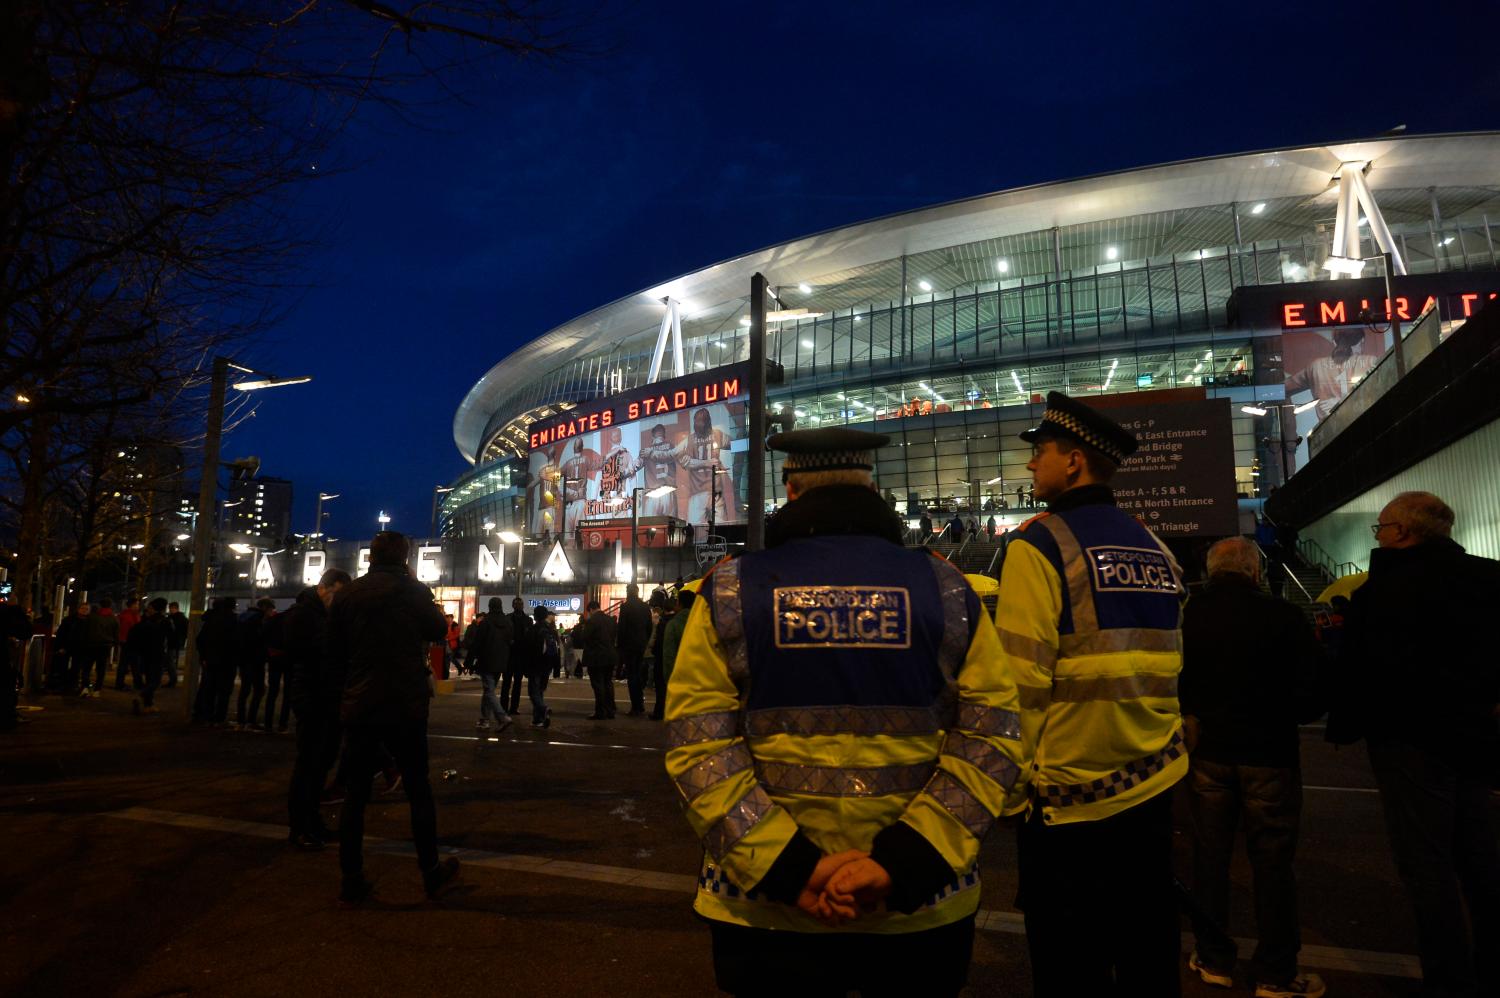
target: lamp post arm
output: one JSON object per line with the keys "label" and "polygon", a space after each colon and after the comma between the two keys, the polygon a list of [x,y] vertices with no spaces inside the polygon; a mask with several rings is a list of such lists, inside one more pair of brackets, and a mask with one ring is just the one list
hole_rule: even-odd
{"label": "lamp post arm", "polygon": [[225,395],[230,364],[226,358],[216,357],[213,363],[197,512],[194,519],[192,576],[189,603],[189,629],[187,647],[184,710],[187,719],[191,720],[198,687],[201,681],[201,668],[196,639],[202,625],[202,617],[205,610],[209,554],[214,520],[212,513],[217,491],[217,469],[220,453]]}

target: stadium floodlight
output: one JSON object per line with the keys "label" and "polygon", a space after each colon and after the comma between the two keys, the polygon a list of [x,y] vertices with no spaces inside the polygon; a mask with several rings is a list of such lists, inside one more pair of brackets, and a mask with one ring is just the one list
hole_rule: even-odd
{"label": "stadium floodlight", "polygon": [[1322,267],[1334,274],[1345,274],[1352,277],[1357,277],[1361,274],[1364,267],[1364,260],[1336,256],[1330,256],[1325,261]]}

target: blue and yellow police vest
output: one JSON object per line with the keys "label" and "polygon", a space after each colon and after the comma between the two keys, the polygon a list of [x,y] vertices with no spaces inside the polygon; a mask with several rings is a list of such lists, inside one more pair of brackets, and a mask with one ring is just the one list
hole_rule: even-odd
{"label": "blue and yellow police vest", "polygon": [[[735,924],[809,932],[911,932],[948,924],[973,914],[979,902],[978,852],[981,839],[1007,804],[1024,799],[1017,689],[1003,668],[993,626],[965,578],[947,562],[872,536],[805,537],[721,563],[708,577],[688,620],[668,690],[668,772],[681,792],[688,818],[706,849],[694,909],[707,918]],[[799,829],[826,855],[849,849],[869,850],[878,831],[900,820],[925,838],[952,869],[952,882],[911,914],[883,910],[831,930],[793,906],[766,898],[755,889]]]}
{"label": "blue and yellow police vest", "polygon": [[1182,737],[1177,685],[1181,664],[1181,606],[1185,590],[1175,558],[1149,530],[1110,503],[1091,503],[1036,517],[1020,528],[1010,543],[1002,571],[995,619],[1004,663],[1019,685],[1023,741],[1032,754],[1031,803],[1042,808],[1043,821],[1056,824],[1095,820],[1117,813],[1170,787],[1186,773],[1188,761]]}

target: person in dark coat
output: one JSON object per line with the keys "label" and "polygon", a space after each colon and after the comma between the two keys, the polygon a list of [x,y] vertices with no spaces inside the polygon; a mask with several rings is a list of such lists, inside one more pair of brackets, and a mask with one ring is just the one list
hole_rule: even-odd
{"label": "person in dark coat", "polygon": [[194,707],[194,720],[218,726],[225,724],[238,662],[236,637],[237,627],[236,600],[232,597],[215,598],[212,608],[204,614],[195,642],[201,666],[201,676]]}
{"label": "person in dark coat", "polygon": [[187,616],[182,613],[178,602],[170,602],[168,606],[167,619],[172,629],[172,636],[169,648],[170,653],[166,671],[165,687],[170,688],[175,687],[178,677],[178,665],[187,642],[189,631],[189,622]]}
{"label": "person in dark coat", "polygon": [[1319,994],[1324,987],[1318,975],[1297,973],[1300,934],[1293,864],[1299,831],[1302,793],[1298,725],[1315,720],[1325,711],[1319,683],[1320,652],[1311,627],[1297,606],[1261,592],[1259,555],[1251,540],[1235,536],[1214,544],[1207,553],[1208,584],[1188,601],[1183,614],[1184,659],[1178,689],[1190,757],[1187,791],[1194,838],[1193,893],[1208,918],[1195,920],[1196,947],[1188,965],[1209,985],[1232,987],[1237,954],[1228,930],[1230,865],[1237,831],[1242,825],[1253,873],[1258,943],[1251,962],[1255,981],[1276,994]]}
{"label": "person in dark coat", "polygon": [[[238,619],[235,639],[240,686],[237,701],[237,726],[245,730],[257,730],[256,720],[266,688],[266,670],[268,653],[265,638],[265,625],[274,611],[274,602],[269,599],[261,599]],[[248,719],[246,711],[247,699],[249,703]]]}
{"label": "person in dark coat", "polygon": [[1424,994],[1500,995],[1500,965],[1490,951],[1500,935],[1500,860],[1490,792],[1500,777],[1500,664],[1487,625],[1500,584],[1500,562],[1470,555],[1451,538],[1455,512],[1431,492],[1405,492],[1386,505],[1371,528],[1379,547],[1370,553],[1368,580],[1353,593],[1344,625],[1343,647],[1332,687],[1327,739],[1338,744],[1365,738],[1396,865],[1416,917]]}
{"label": "person in dark coat", "polygon": [[268,733],[272,731],[272,721],[276,718],[278,695],[282,695],[280,716],[276,726],[278,731],[286,734],[291,711],[290,688],[290,676],[285,655],[285,636],[286,614],[274,611],[274,606],[268,613],[262,628],[262,638],[266,647],[267,677],[267,691],[265,703],[264,730]]}
{"label": "person in dark coat", "polygon": [[653,708],[650,718],[656,720],[663,720],[666,700],[667,671],[664,653],[664,641],[668,626],[677,612],[677,599],[672,598],[660,604],[660,613],[653,635],[652,657],[654,664],[653,674],[655,697]]}
{"label": "person in dark coat", "polygon": [[526,611],[524,601],[518,596],[511,600],[512,611],[509,615],[512,633],[512,650],[502,675],[500,702],[512,716],[518,712],[522,685],[533,664],[529,649],[527,634],[535,622]]}
{"label": "person in dark coat", "polygon": [[0,596],[0,731],[14,730],[18,723],[17,680],[24,667],[25,650],[32,633],[32,623],[24,608]]}
{"label": "person in dark coat", "polygon": [[645,669],[644,654],[652,635],[653,623],[649,607],[639,598],[637,585],[631,583],[626,590],[626,598],[619,611],[617,642],[620,664],[624,670],[631,705],[628,716],[640,716],[645,714],[644,703]]}
{"label": "person in dark coat", "polygon": [[924,509],[921,513],[919,520],[919,535],[918,542],[925,545],[930,538],[933,531],[933,520],[929,512]]}
{"label": "person in dark coat", "polygon": [[594,712],[588,720],[613,720],[616,713],[614,690],[614,673],[617,662],[617,626],[613,617],[602,611],[597,601],[590,601],[580,622],[573,629],[570,638],[573,647],[580,650],[582,666],[587,672],[594,695],[595,705]]}
{"label": "person in dark coat", "polygon": [[289,844],[307,851],[322,849],[329,836],[317,807],[328,773],[337,758],[342,730],[338,714],[344,678],[327,659],[328,608],[339,591],[352,581],[348,573],[338,569],[327,569],[317,584],[300,593],[294,606],[284,615],[283,646],[289,682],[287,696],[296,717],[296,755],[288,791]]}
{"label": "person in dark coat", "polygon": [[361,904],[373,890],[363,873],[364,811],[370,797],[372,780],[384,746],[397,762],[410,808],[413,839],[425,892],[435,899],[460,873],[457,859],[438,860],[436,811],[428,770],[427,720],[433,681],[427,658],[430,645],[444,640],[447,629],[444,616],[428,587],[412,577],[407,564],[410,547],[405,535],[383,530],[371,540],[369,573],[344,587],[334,598],[329,612],[328,653],[332,666],[345,674],[340,716],[345,730],[344,768],[347,783],[339,830],[342,883],[339,899],[344,906]]}
{"label": "person in dark coat", "polygon": [[171,625],[166,616],[167,600],[159,597],[149,603],[145,614],[131,628],[122,648],[122,654],[129,654],[141,674],[140,695],[132,699],[132,709],[135,714],[153,714],[160,712],[154,704],[154,696],[161,683],[163,672],[167,664],[172,633]]}
{"label": "person in dark coat", "polygon": [[550,727],[551,709],[545,703],[545,692],[550,674],[558,658],[556,632],[550,620],[551,612],[547,607],[539,605],[534,609],[534,619],[518,643],[518,648],[526,664],[528,695],[532,704],[533,716],[532,727],[545,728]]}
{"label": "person in dark coat", "polygon": [[505,707],[503,697],[497,697],[496,689],[501,676],[507,673],[513,653],[514,633],[512,618],[503,613],[503,601],[498,597],[491,597],[488,602],[489,611],[472,625],[465,637],[469,669],[479,675],[482,683],[479,718],[475,728],[482,731],[489,728],[493,721],[501,732],[512,724],[512,719]]}

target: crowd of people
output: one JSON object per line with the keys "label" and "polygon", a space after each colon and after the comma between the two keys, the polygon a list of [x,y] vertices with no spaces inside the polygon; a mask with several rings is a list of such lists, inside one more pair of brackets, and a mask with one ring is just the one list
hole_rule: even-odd
{"label": "crowd of people", "polygon": [[[217,599],[196,637],[204,673],[193,716],[222,726],[238,680],[237,727],[285,731],[287,711],[296,714],[296,756],[288,784],[288,842],[315,851],[332,839],[319,806],[339,799],[340,905],[361,905],[372,893],[362,865],[363,816],[377,772],[406,791],[423,889],[438,898],[459,875],[458,860],[440,858],[426,743],[434,644],[481,683],[479,733],[509,727],[525,680],[535,728],[549,727],[548,680],[587,673],[595,700],[590,720],[612,721],[622,680],[631,715],[666,720],[667,770],[705,847],[695,908],[710,926],[718,985],[733,994],[759,994],[792,981],[816,990],[956,994],[965,985],[979,898],[979,843],[1002,820],[1017,836],[1019,891],[1036,996],[1180,994],[1180,915],[1187,912],[1195,940],[1186,968],[1209,986],[1234,987],[1240,958],[1230,925],[1230,865],[1240,831],[1252,870],[1256,939],[1248,971],[1258,998],[1324,995],[1322,979],[1302,970],[1295,867],[1302,822],[1301,726],[1326,716],[1329,742],[1366,744],[1393,855],[1414,914],[1426,993],[1459,996],[1500,994],[1500,975],[1483,941],[1500,938],[1500,870],[1490,797],[1500,778],[1500,669],[1467,627],[1500,591],[1500,563],[1467,554],[1451,537],[1456,513],[1430,492],[1399,493],[1378,514],[1367,582],[1317,622],[1265,586],[1261,551],[1249,538],[1223,538],[1206,551],[1207,582],[1190,592],[1174,552],[1114,503],[1109,481],[1136,442],[1126,430],[1077,401],[1053,392],[1041,424],[1025,433],[1036,495],[1048,506],[1010,536],[992,613],[953,564],[916,545],[872,481],[872,456],[883,436],[846,429],[778,433],[788,502],[767,526],[765,550],[722,561],[705,578],[642,598],[634,584],[615,608],[589,602],[577,626],[562,634],[548,609],[496,598],[463,630],[408,571],[409,544],[400,533],[377,534],[364,578],[331,569],[282,615],[266,600],[239,614],[232,599]],[[176,606],[154,599],[146,608],[81,605],[58,632],[53,684],[81,696],[104,685],[109,662],[146,712],[163,677],[174,683],[185,635]],[[1180,796],[1190,820],[1193,872],[1184,885],[1172,873],[1172,801]],[[23,625],[0,613],[8,637]]]}

